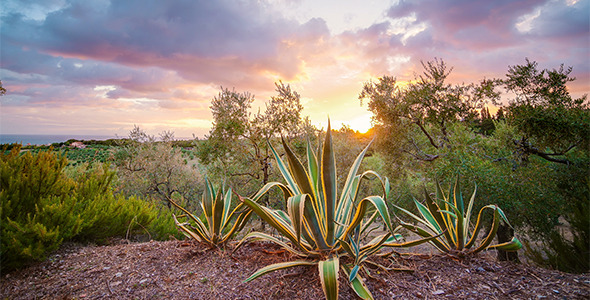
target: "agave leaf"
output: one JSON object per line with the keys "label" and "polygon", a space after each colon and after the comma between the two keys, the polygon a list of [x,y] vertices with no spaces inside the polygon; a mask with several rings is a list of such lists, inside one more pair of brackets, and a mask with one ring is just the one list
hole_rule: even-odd
{"label": "agave leaf", "polygon": [[289,197],[290,197],[294,195],[289,188],[281,183],[277,182],[269,182],[262,187],[251,199],[256,202],[265,194],[272,188],[276,186],[280,188],[284,195],[286,201]]}
{"label": "agave leaf", "polygon": [[[357,275],[355,275],[353,280],[349,280],[352,288],[359,297],[366,300],[369,299],[374,299],[372,295],[365,284],[363,278]],[[343,269],[346,275],[350,278],[351,276],[351,271],[347,266],[343,266]]]}
{"label": "agave leaf", "polygon": [[[204,240],[209,240],[207,228],[200,219],[192,214],[174,201],[168,197],[168,200],[171,204],[185,213],[184,217],[192,219],[195,223],[197,227],[195,229],[199,238],[195,238],[196,240],[200,242]],[[172,214],[175,220],[175,224],[182,230],[184,235],[190,238],[193,238],[195,233],[186,227],[186,223],[180,223],[177,218],[175,214]]]}
{"label": "agave leaf", "polygon": [[306,247],[302,247],[303,251],[298,250],[292,247],[285,241],[271,235],[265,233],[259,232],[251,232],[246,235],[236,246],[232,252],[234,252],[247,242],[252,241],[258,241],[262,240],[271,242],[282,247],[286,250],[295,255],[302,257],[307,257],[315,253],[307,251]]}
{"label": "agave leaf", "polygon": [[[421,228],[411,224],[406,223],[402,221],[401,226],[411,231],[424,238],[430,239],[428,241],[440,251],[444,253],[446,253],[450,252],[450,249],[448,245],[436,239],[440,236],[444,234],[444,232],[437,235],[434,235],[426,231]],[[389,245],[388,246],[396,247],[397,246],[387,244]]]}
{"label": "agave leaf", "polygon": [[314,189],[313,191],[311,180],[309,176],[305,170],[303,165],[290,148],[287,144],[283,138],[281,138],[282,143],[287,156],[289,168],[302,194],[308,194],[313,199],[315,198]]}
{"label": "agave leaf", "polygon": [[319,170],[317,160],[317,158],[314,152],[311,147],[311,143],[308,139],[306,150],[309,175],[311,179],[312,188],[314,189],[314,193],[317,194],[317,188],[319,176]]}
{"label": "agave leaf", "polygon": [[[434,223],[430,223],[427,219],[424,219],[419,217],[407,210],[401,207],[394,204],[393,205],[394,207],[400,210],[418,222],[424,225],[430,230],[434,233],[438,233],[441,232],[440,227],[436,227],[436,222],[432,217],[432,219]],[[424,205],[418,202],[414,199],[415,203],[420,211],[420,206],[425,208],[427,210]]]}
{"label": "agave leaf", "polygon": [[497,210],[497,206],[488,205],[488,206],[483,207],[482,210],[486,208],[492,208],[494,211],[493,221],[491,229],[486,237],[479,246],[475,249],[470,252],[476,253],[481,251],[487,248],[491,243],[498,229],[499,225],[499,211]]}
{"label": "agave leaf", "polygon": [[212,223],[210,226],[211,234],[215,239],[221,231],[221,227],[222,219],[224,211],[223,198],[223,193],[222,189],[218,189],[215,199],[213,203],[213,207],[211,219],[212,219]]}
{"label": "agave leaf", "polygon": [[426,204],[430,213],[431,213],[436,222],[439,226],[440,230],[437,232],[444,232],[444,235],[450,245],[455,244],[455,240],[449,231],[449,224],[443,219],[443,215],[440,212],[440,207],[433,200],[425,189]]}
{"label": "agave leaf", "polygon": [[[353,257],[357,257],[358,251],[356,253],[351,243],[349,243],[346,241],[340,240],[340,245],[350,257],[355,258]],[[352,241],[350,238],[349,240],[352,242]]]}
{"label": "agave leaf", "polygon": [[391,188],[390,183],[388,178],[386,176],[385,181],[384,187],[385,191],[385,200],[389,199],[389,196]]}
{"label": "agave leaf", "polygon": [[229,190],[224,194],[223,201],[223,211],[221,225],[221,229],[225,228],[232,216],[230,213],[232,201],[231,199],[232,197],[232,190],[230,187]]}
{"label": "agave leaf", "polygon": [[443,230],[436,220],[433,215],[425,205],[419,202],[415,199],[413,199],[415,204],[418,209],[418,210],[426,222],[421,222],[426,225],[431,225],[427,227],[429,227],[435,232],[442,232]]}
{"label": "agave leaf", "polygon": [[338,226],[335,229],[335,236],[340,237],[346,228],[346,225],[349,224],[352,217],[353,211],[354,199],[356,196],[356,191],[358,191],[358,187],[361,178],[360,175],[357,175],[352,182],[347,193],[343,194],[344,198],[340,200],[336,209],[336,219],[335,221]]}
{"label": "agave leaf", "polygon": [[500,207],[496,206],[495,207],[498,211],[499,214],[502,219],[508,226],[512,227],[512,226],[509,222],[505,214],[501,209]]}
{"label": "agave leaf", "polygon": [[213,207],[214,197],[216,196],[214,188],[209,180],[207,178],[206,183],[206,187],[204,193],[203,191],[201,206],[203,210],[203,214],[204,214],[208,224],[210,227],[213,222],[212,223],[211,217],[213,214]]}
{"label": "agave leaf", "polygon": [[278,167],[281,174],[287,183],[287,184],[289,188],[292,192],[292,194],[301,194],[301,192],[299,188],[296,183],[295,179],[292,176],[287,167],[278,154],[270,142],[268,144],[275,159],[277,163],[277,167]]}
{"label": "agave leaf", "polygon": [[294,230],[291,224],[285,222],[285,220],[272,210],[260,205],[253,201],[248,198],[240,197],[240,200],[246,204],[249,207],[260,217],[292,242],[298,245]]}
{"label": "agave leaf", "polygon": [[320,213],[317,209],[317,206],[307,204],[310,202],[313,202],[310,197],[305,194],[303,195],[307,197],[302,198],[303,206],[303,228],[302,233],[306,240],[311,243],[318,246],[321,249],[330,249],[330,245],[329,247],[326,240],[326,228],[322,226],[321,220],[322,220]]}
{"label": "agave leaf", "polygon": [[391,235],[390,233],[387,233],[383,235],[374,239],[375,240],[366,245],[362,247],[362,250],[360,251],[359,258],[360,263],[370,256],[380,250]]}
{"label": "agave leaf", "polygon": [[466,245],[465,248],[470,248],[474,245],[476,241],[483,223],[481,222],[483,213],[485,208],[487,207],[488,208],[495,209],[496,206],[492,205],[488,205],[488,206],[481,208],[478,214],[477,221],[470,239]]}
{"label": "agave leaf", "polygon": [[257,278],[263,275],[274,271],[288,268],[298,266],[310,265],[314,265],[318,263],[317,262],[306,260],[298,260],[296,261],[286,262],[269,265],[260,269],[257,271],[244,281],[244,282],[248,282]]}
{"label": "agave leaf", "polygon": [[400,238],[392,237],[394,236],[388,238],[383,244],[384,248],[385,247],[404,248],[411,247],[423,244],[424,243],[431,242],[436,239],[442,236],[443,235],[441,232],[440,234],[433,236],[427,237],[420,239],[412,241],[402,242],[398,242]]}
{"label": "agave leaf", "polygon": [[459,175],[457,175],[456,181],[455,183],[453,196],[454,198],[454,206],[459,210],[460,214],[460,215],[464,215],[464,211],[465,211],[464,207],[464,203],[462,193],[460,187]]}
{"label": "agave leaf", "polygon": [[339,258],[336,256],[325,260],[320,261],[318,265],[320,279],[322,286],[326,299],[331,300],[337,300],[338,296],[338,282],[339,262]]}
{"label": "agave leaf", "polygon": [[488,250],[493,249],[501,250],[506,251],[516,251],[521,249],[522,248],[522,244],[516,237],[512,237],[511,241],[503,243],[490,246],[487,248]]}
{"label": "agave leaf", "polygon": [[[240,212],[237,217],[232,227],[222,239],[219,243],[224,243],[236,232],[242,229],[249,219],[252,213],[252,209],[247,209],[247,210]],[[234,211],[234,212],[243,206],[246,206],[242,203],[239,204]],[[234,213],[231,214],[234,215]]]}
{"label": "agave leaf", "polygon": [[[357,175],[356,175],[359,169],[363,159],[372,142],[372,140],[356,158],[354,162],[350,168],[349,171],[347,178],[345,182],[340,200],[341,201],[348,195],[350,190],[353,190],[352,188],[354,180],[356,179]],[[355,189],[356,190],[357,188],[358,190],[358,183]],[[356,200],[353,197],[352,201]],[[356,191],[355,190],[355,195],[356,195]]]}
{"label": "agave leaf", "polygon": [[321,177],[324,197],[323,198],[326,215],[325,214],[326,234],[326,242],[331,247],[334,243],[334,222],[335,220],[334,215],[336,208],[337,187],[336,180],[337,182],[335,160],[332,144],[332,140],[330,123],[328,120],[328,126],[325,141],[323,146],[320,177]]}
{"label": "agave leaf", "polygon": [[367,208],[369,204],[376,208],[382,218],[387,226],[391,234],[394,234],[393,228],[391,227],[391,223],[389,213],[385,201],[379,196],[370,196],[361,200],[357,206],[355,215],[344,233],[342,237],[347,237],[352,231],[355,227],[359,225],[363,218],[365,214]]}
{"label": "agave leaf", "polygon": [[206,237],[199,234],[198,234],[191,230],[185,226],[189,224],[187,223],[180,223],[177,218],[173,213],[173,216],[175,223],[180,229],[183,234],[188,237],[196,240],[199,242],[201,242],[208,239],[204,238]]}
{"label": "agave leaf", "polygon": [[[366,221],[362,222],[361,227],[360,233],[358,233],[362,236],[370,227],[370,226],[374,221],[378,215],[378,211],[376,211],[372,213],[372,214]],[[373,230],[378,228],[374,227],[367,233],[367,235]]]}
{"label": "agave leaf", "polygon": [[300,194],[289,198],[288,203],[288,207],[287,205],[289,215],[292,221],[293,226],[297,237],[297,243],[301,242],[300,241],[302,224],[303,224],[304,217],[303,210],[304,212],[305,200],[307,195]]}
{"label": "agave leaf", "polygon": [[477,184],[475,184],[475,187],[469,202],[465,217],[464,232],[464,236],[466,240],[469,236],[469,228],[472,212],[474,202],[477,190]]}
{"label": "agave leaf", "polygon": [[450,224],[449,228],[451,229],[450,235],[452,236],[455,243],[456,250],[462,251],[465,245],[464,227],[465,219],[460,210],[453,204],[443,200],[447,208],[450,208],[454,211],[444,210],[439,211],[443,216],[447,216],[448,224]]}
{"label": "agave leaf", "polygon": [[456,226],[454,234],[456,239],[457,250],[463,250],[465,243],[464,220],[465,222],[464,215],[465,211],[464,202],[461,189],[460,190],[459,175],[457,175],[454,191],[454,203],[453,208],[456,208],[457,211],[455,219],[456,223],[455,226]]}
{"label": "agave leaf", "polygon": [[351,281],[352,282],[356,277],[360,268],[360,266],[359,265],[355,265],[352,269],[349,276],[349,281]]}
{"label": "agave leaf", "polygon": [[[353,280],[350,281],[350,285],[356,294],[362,299],[373,299],[373,296],[365,284],[365,280],[360,276],[356,275]],[[345,266],[344,265],[342,269],[346,275],[350,278],[350,275],[351,271],[349,267]]]}

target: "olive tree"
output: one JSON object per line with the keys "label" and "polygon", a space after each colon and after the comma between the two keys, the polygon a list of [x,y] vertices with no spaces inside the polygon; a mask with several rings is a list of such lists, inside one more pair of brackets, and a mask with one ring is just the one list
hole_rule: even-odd
{"label": "olive tree", "polygon": [[300,95],[287,84],[280,82],[275,83],[277,95],[270,98],[265,104],[264,110],[252,113],[252,105],[255,99],[253,95],[247,92],[239,92],[222,87],[218,95],[213,98],[210,106],[213,117],[213,125],[205,140],[197,141],[197,153],[200,160],[207,167],[209,176],[216,176],[229,181],[240,194],[249,194],[255,192],[260,186],[269,182],[273,173],[273,158],[268,144],[274,138],[281,136],[288,140],[302,136],[305,130],[314,131],[308,119],[302,119],[301,114],[303,107],[300,102]]}

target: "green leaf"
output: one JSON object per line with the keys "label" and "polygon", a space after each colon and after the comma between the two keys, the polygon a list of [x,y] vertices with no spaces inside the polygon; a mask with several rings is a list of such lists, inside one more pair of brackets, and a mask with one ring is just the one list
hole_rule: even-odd
{"label": "green leaf", "polygon": [[290,240],[295,244],[300,245],[297,242],[297,238],[291,224],[287,223],[278,215],[273,211],[249,199],[240,196],[240,200],[246,204],[249,207],[260,217],[284,236]]}
{"label": "green leaf", "polygon": [[224,196],[222,193],[222,189],[218,189],[215,199],[213,203],[212,220],[212,224],[210,224],[211,236],[216,237],[220,234],[221,230],[221,226],[224,209]]}
{"label": "green leaf", "polygon": [[332,140],[330,123],[328,120],[328,125],[325,142],[323,146],[321,166],[321,175],[323,192],[324,196],[323,199],[326,212],[326,242],[331,247],[334,243],[334,230],[335,220],[334,215],[336,208],[337,187],[336,182],[337,179],[336,174],[335,158],[332,146]]}
{"label": "green leaf", "polygon": [[300,194],[289,198],[287,203],[288,213],[292,221],[292,224],[294,228],[298,243],[300,242],[301,232],[302,225],[304,221],[304,210],[306,195],[302,195]]}
{"label": "green leaf", "polygon": [[290,173],[287,167],[282,160],[270,142],[268,144],[274,157],[277,162],[277,166],[292,193],[293,194],[301,194],[301,192],[298,186],[297,185],[295,180]]}
{"label": "green leaf", "polygon": [[343,235],[345,237],[349,236],[353,229],[358,226],[364,217],[368,205],[371,204],[379,213],[379,214],[389,229],[391,234],[394,234],[394,230],[391,226],[390,216],[385,201],[379,196],[369,196],[360,201],[356,208],[356,213],[348,227]]}
{"label": "green leaf", "polygon": [[309,175],[311,178],[312,187],[314,191],[314,194],[319,195],[319,191],[318,189],[319,183],[319,171],[318,164],[316,156],[314,152],[311,148],[311,144],[309,140],[308,139],[307,146],[307,160]]}
{"label": "green leaf", "polygon": [[[500,220],[499,219],[499,211],[497,210],[497,206],[493,206],[494,213],[492,226],[486,237],[479,246],[475,249],[470,252],[475,253],[476,253],[481,251],[487,248],[491,243],[498,229]],[[491,208],[491,204],[487,206],[482,208],[481,210],[482,210],[486,208]]]}
{"label": "green leaf", "polygon": [[281,139],[288,161],[289,167],[294,178],[302,194],[308,194],[314,200],[316,196],[312,187],[311,179],[310,178],[305,170],[303,165],[290,148],[282,137]]}
{"label": "green leaf", "polygon": [[260,269],[254,273],[248,278],[243,282],[248,282],[257,278],[263,275],[274,271],[288,268],[298,266],[313,265],[317,264],[317,262],[306,260],[298,260],[296,261],[286,262],[269,265]]}
{"label": "green leaf", "polygon": [[224,194],[223,203],[223,207],[224,205],[223,212],[221,226],[221,228],[225,228],[232,215],[230,214],[231,206],[232,189],[231,188]]}
{"label": "green leaf", "polygon": [[[251,209],[247,208],[237,214],[237,218],[232,227],[226,234],[220,242],[220,243],[224,243],[236,232],[241,230],[248,221],[253,211]],[[242,203],[240,203],[234,210],[232,213],[232,216],[236,214],[236,212],[245,207],[247,207]],[[228,222],[226,225],[229,224],[229,219]],[[224,229],[227,226],[223,226]]]}
{"label": "green leaf", "polygon": [[[356,275],[352,281],[350,281],[351,286],[352,288],[358,296],[362,299],[373,299],[373,297],[364,282],[364,280],[361,276],[357,275]],[[346,275],[350,277],[350,273],[351,273],[349,268],[343,265],[343,269]]]}
{"label": "green leaf", "polygon": [[322,286],[326,299],[331,300],[337,300],[338,296],[338,282],[339,262],[339,258],[336,256],[325,260],[320,261],[318,265],[319,273]]}
{"label": "green leaf", "polygon": [[454,237],[449,232],[450,229],[447,223],[443,218],[442,214],[440,212],[440,207],[433,200],[425,189],[426,204],[430,213],[431,213],[436,222],[439,226],[440,230],[437,232],[444,232],[444,235],[450,245],[455,243]]}
{"label": "green leaf", "polygon": [[236,246],[232,252],[234,252],[244,244],[249,241],[260,241],[258,240],[268,241],[276,244],[280,246],[284,249],[295,255],[302,257],[307,257],[316,254],[312,252],[308,252],[303,246],[304,251],[300,251],[292,247],[285,241],[271,235],[265,233],[259,232],[251,232],[246,235]]}
{"label": "green leaf", "polygon": [[522,248],[522,244],[516,237],[512,237],[511,241],[500,244],[493,245],[488,247],[487,249],[489,250],[494,249],[506,251],[516,251],[521,249]]}
{"label": "green leaf", "polygon": [[359,265],[355,265],[352,269],[349,276],[349,281],[351,281],[352,282],[356,277],[358,273],[360,267]]}

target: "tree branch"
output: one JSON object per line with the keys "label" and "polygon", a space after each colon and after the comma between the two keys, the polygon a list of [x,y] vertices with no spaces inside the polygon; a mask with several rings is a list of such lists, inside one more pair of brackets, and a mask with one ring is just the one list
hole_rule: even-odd
{"label": "tree branch", "polygon": [[426,130],[423,126],[419,121],[414,121],[415,124],[418,125],[421,130],[427,137],[428,138],[431,145],[438,149],[439,147],[435,142],[431,136]]}
{"label": "tree branch", "polygon": [[515,140],[512,142],[517,146],[521,148],[525,153],[533,154],[538,156],[548,161],[564,164],[569,164],[572,162],[567,159],[562,159],[552,157],[554,156],[560,156],[565,154],[575,147],[576,143],[564,151],[559,153],[548,153],[541,151],[537,148],[527,143],[523,140],[519,141]]}
{"label": "tree branch", "polygon": [[253,178],[258,179],[260,178],[259,174],[256,174],[248,172],[243,172],[245,173],[233,173],[229,176],[249,176]]}

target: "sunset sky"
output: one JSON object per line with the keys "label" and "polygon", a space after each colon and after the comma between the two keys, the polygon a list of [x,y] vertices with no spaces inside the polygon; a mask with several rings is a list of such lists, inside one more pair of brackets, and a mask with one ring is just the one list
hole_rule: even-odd
{"label": "sunset sky", "polygon": [[325,127],[329,116],[335,128],[344,123],[362,132],[369,128],[371,115],[357,100],[363,83],[383,75],[392,75],[402,81],[411,79],[420,69],[420,61],[441,58],[454,69],[451,80],[455,82],[475,82],[484,78],[503,77],[510,65],[523,64],[526,57],[539,63],[540,68],[558,68],[561,63],[574,68],[572,74],[578,79],[569,85],[571,94],[578,97],[590,91],[590,0],[524,0],[401,1],[297,0],[220,1],[102,0],[2,0],[0,44],[1,55],[0,78],[8,93],[0,99],[0,132],[4,134],[53,134],[126,135],[136,124],[152,135],[167,129],[173,131],[177,137],[204,136],[211,127],[210,101],[218,93],[221,86],[255,94],[257,108],[275,94],[274,81],[283,80],[301,95],[304,111],[318,127]]}

